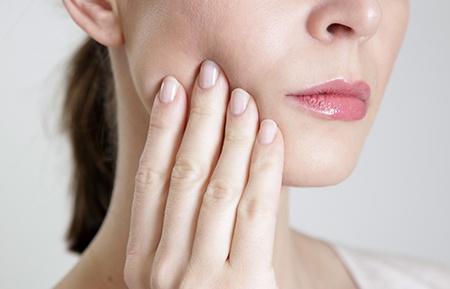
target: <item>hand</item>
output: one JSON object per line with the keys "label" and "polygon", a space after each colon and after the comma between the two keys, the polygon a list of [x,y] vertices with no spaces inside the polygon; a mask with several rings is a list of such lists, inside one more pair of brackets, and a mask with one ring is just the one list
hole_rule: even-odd
{"label": "hand", "polygon": [[265,120],[260,125],[255,101],[249,94],[240,89],[233,90],[229,101],[228,82],[223,72],[212,61],[205,61],[193,89],[189,110],[185,90],[174,77],[165,77],[160,91],[155,99],[151,115],[148,136],[140,162],[136,180],[125,268],[125,280],[128,288],[197,288],[241,288],[276,289],[277,285],[272,265],[274,239],[283,165],[283,141],[281,133],[272,120]]}

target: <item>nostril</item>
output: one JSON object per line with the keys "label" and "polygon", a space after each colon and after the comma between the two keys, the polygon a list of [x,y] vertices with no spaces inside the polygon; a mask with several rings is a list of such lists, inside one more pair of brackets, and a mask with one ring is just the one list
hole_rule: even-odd
{"label": "nostril", "polygon": [[333,34],[342,33],[347,34],[352,33],[353,29],[350,27],[342,24],[336,23],[331,23],[326,29],[328,33]]}
{"label": "nostril", "polygon": [[327,43],[344,40],[355,40],[359,43],[365,42],[376,34],[380,25],[382,17],[381,7],[378,0],[341,1],[325,0],[312,1],[318,3],[313,7],[309,13],[308,18],[306,23],[309,34],[317,40]]}

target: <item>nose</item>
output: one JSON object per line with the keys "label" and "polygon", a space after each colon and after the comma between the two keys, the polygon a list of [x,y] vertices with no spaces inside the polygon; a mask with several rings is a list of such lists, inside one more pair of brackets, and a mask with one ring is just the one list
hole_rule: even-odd
{"label": "nose", "polygon": [[378,0],[318,0],[316,5],[312,8],[307,21],[307,28],[312,37],[323,42],[332,42],[339,39],[354,39],[361,42],[367,41],[375,35],[380,25],[382,17],[382,11]]}

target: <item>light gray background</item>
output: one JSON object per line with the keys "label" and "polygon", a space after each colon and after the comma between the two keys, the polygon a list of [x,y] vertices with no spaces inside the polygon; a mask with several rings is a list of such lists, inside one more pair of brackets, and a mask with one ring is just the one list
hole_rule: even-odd
{"label": "light gray background", "polygon": [[[409,30],[381,110],[358,166],[353,175],[344,183],[332,188],[295,190],[292,194],[291,218],[293,226],[306,232],[333,242],[384,252],[410,255],[439,261],[450,265],[450,26],[450,4],[449,0],[413,1]],[[83,35],[66,14],[59,0],[31,1],[0,1],[0,235],[0,288],[49,288],[76,263],[76,257],[66,252],[63,239],[70,215],[70,199],[67,194],[70,160],[66,143],[57,130],[61,94],[61,82],[66,61]]]}

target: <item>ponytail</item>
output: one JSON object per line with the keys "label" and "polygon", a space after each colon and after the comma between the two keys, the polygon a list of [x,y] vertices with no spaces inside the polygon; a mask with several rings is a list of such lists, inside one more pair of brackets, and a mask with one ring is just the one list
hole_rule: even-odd
{"label": "ponytail", "polygon": [[72,190],[74,201],[73,214],[67,237],[68,244],[71,251],[80,253],[84,251],[98,231],[104,219],[110,202],[115,172],[117,145],[117,131],[115,117],[115,106],[112,71],[107,48],[89,38],[75,54],[70,64],[62,117],[64,131],[68,134],[72,149],[72,154],[74,166],[72,180]]}

